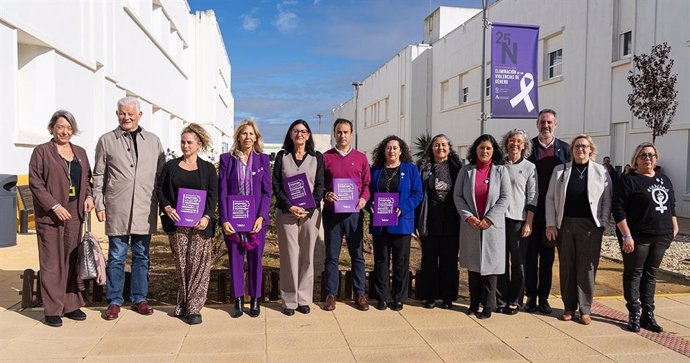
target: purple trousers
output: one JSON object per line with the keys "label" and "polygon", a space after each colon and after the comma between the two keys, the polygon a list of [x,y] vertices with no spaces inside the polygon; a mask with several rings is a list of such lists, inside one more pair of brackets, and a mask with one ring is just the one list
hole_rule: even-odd
{"label": "purple trousers", "polygon": [[253,250],[247,250],[239,243],[231,242],[227,235],[225,240],[229,254],[229,267],[232,280],[233,294],[235,298],[244,296],[245,289],[244,266],[245,254],[247,261],[247,270],[248,292],[251,297],[256,298],[261,297],[262,277],[262,259],[265,243],[266,228],[262,228],[257,234],[258,244]]}

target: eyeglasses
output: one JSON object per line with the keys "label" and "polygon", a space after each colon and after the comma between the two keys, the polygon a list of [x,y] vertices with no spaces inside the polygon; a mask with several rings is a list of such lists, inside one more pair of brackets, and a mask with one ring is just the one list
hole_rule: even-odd
{"label": "eyeglasses", "polygon": [[575,144],[574,147],[576,149],[586,149],[590,148],[590,145],[580,144]]}
{"label": "eyeglasses", "polygon": [[71,133],[73,132],[73,128],[71,126],[67,126],[59,125],[55,127],[56,131],[61,132],[66,131]]}
{"label": "eyeglasses", "polygon": [[296,135],[300,134],[305,135],[309,133],[308,130],[304,129],[298,130],[299,129],[294,129],[290,132],[292,132],[292,134]]}
{"label": "eyeglasses", "polygon": [[657,157],[657,154],[653,153],[642,153],[637,156],[639,158],[637,159],[642,159],[642,160],[646,159],[650,159],[651,160]]}

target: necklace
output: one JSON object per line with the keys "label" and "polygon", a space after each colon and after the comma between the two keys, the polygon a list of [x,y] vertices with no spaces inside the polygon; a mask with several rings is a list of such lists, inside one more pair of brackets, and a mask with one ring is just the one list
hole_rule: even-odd
{"label": "necklace", "polygon": [[383,171],[383,175],[385,182],[385,188],[386,192],[390,192],[390,186],[392,181],[397,174],[397,173],[399,166],[398,167],[390,168],[386,168],[384,167]]}
{"label": "necklace", "polygon": [[585,176],[583,175],[586,171],[588,167],[586,166],[585,165],[584,169],[580,170],[579,168],[575,167],[579,174],[579,179],[582,180],[583,180]]}

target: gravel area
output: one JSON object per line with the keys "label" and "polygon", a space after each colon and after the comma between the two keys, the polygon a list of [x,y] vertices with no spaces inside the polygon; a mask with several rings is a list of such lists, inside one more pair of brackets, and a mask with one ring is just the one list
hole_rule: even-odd
{"label": "gravel area", "polygon": [[[684,275],[685,277],[690,278],[690,235],[680,234],[675,238],[670,247],[666,252],[661,265],[662,269]],[[609,224],[606,229],[603,239],[601,255],[610,258],[618,260],[622,260],[621,252],[614,230],[614,224]]]}

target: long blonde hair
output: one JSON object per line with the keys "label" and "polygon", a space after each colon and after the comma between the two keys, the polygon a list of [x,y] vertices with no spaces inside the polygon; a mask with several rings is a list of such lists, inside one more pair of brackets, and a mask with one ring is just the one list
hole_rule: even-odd
{"label": "long blonde hair", "polygon": [[252,127],[256,137],[253,148],[258,153],[262,153],[264,149],[264,145],[262,136],[255,121],[252,119],[244,119],[235,129],[233,140],[234,140],[231,152],[234,156],[241,152],[240,149],[239,136],[243,129],[247,127]]}

